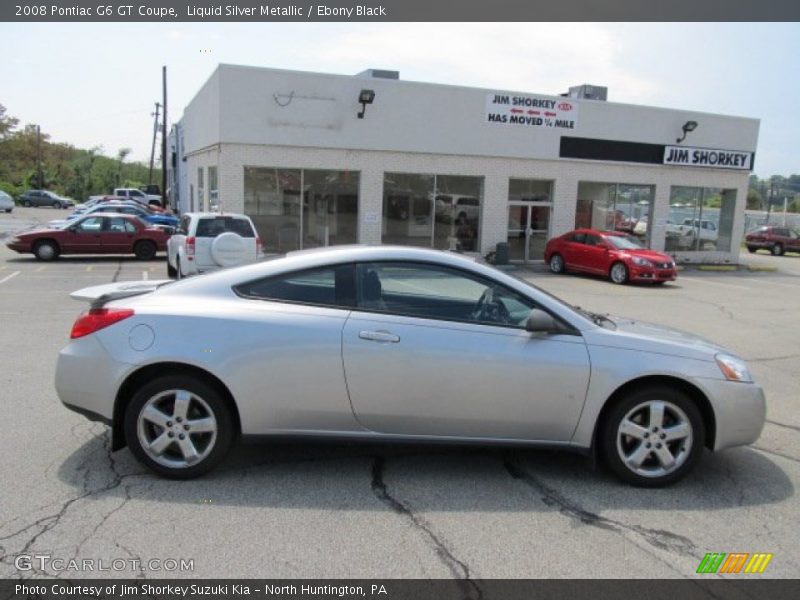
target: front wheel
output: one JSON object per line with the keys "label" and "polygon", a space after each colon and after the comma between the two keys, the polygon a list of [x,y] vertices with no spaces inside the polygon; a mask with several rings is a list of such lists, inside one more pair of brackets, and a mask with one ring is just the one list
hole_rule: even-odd
{"label": "front wheel", "polygon": [[560,254],[553,254],[550,258],[549,263],[549,267],[551,272],[556,274],[560,274],[564,272],[565,268],[564,261]]}
{"label": "front wheel", "polygon": [[782,245],[783,244],[777,243],[775,244],[774,244],[771,250],[773,255],[778,256],[780,256],[784,254],[784,249]]}
{"label": "front wheel", "polygon": [[137,259],[142,260],[150,260],[156,256],[157,249],[154,243],[148,240],[144,240],[136,243],[134,247],[134,252]]}
{"label": "front wheel", "polygon": [[617,262],[612,265],[610,271],[609,276],[612,282],[618,284],[625,284],[628,280],[629,277],[628,270],[625,264],[621,262]]}
{"label": "front wheel", "polygon": [[53,206],[54,209],[61,209],[62,206],[60,202],[56,201],[57,202],[54,202],[52,206]]}
{"label": "front wheel", "polygon": [[34,255],[38,260],[47,261],[51,261],[58,257],[59,253],[59,248],[55,243],[48,240],[37,242],[33,250]]}
{"label": "front wheel", "polygon": [[184,375],[166,375],[146,384],[136,392],[125,412],[124,425],[126,440],[134,456],[147,467],[159,474],[172,478],[189,479],[204,474],[215,466],[228,453],[234,437],[234,427],[230,409],[219,391],[202,379]]}
{"label": "front wheel", "polygon": [[747,246],[747,250],[751,253],[755,253],[757,249],[756,247],[752,246]]}
{"label": "front wheel", "polygon": [[678,390],[663,385],[641,389],[625,397],[612,408],[600,426],[598,442],[607,466],[622,480],[640,487],[661,487],[672,483],[686,476],[694,467],[700,458],[705,442],[705,432],[701,414],[693,400]]}

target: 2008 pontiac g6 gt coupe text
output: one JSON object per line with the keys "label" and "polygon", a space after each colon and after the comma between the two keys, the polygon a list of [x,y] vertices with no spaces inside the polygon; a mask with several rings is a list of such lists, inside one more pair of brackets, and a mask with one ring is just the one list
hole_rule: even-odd
{"label": "2008 pontiac g6 gt coupe text", "polygon": [[114,449],[127,445],[140,461],[159,474],[181,478],[199,476],[220,461],[235,440],[289,435],[369,440],[446,440],[471,443],[537,445],[596,452],[616,475],[635,485],[656,486],[674,482],[693,469],[705,447],[715,451],[756,441],[765,420],[765,397],[741,359],[715,344],[675,330],[576,309],[529,284],[462,255],[412,248],[360,246],[297,252],[276,259],[177,282],[115,283],[74,292],[73,297],[90,300],[93,306],[75,321],[70,342],[60,353],[56,375],[57,394],[67,407],[112,426]]}

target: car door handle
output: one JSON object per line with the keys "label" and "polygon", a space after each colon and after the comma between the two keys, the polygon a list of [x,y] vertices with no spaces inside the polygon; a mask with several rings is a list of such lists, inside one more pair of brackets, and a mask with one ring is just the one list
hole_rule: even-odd
{"label": "car door handle", "polygon": [[397,343],[400,341],[400,337],[387,331],[361,331],[359,334],[359,338],[366,340],[387,343]]}

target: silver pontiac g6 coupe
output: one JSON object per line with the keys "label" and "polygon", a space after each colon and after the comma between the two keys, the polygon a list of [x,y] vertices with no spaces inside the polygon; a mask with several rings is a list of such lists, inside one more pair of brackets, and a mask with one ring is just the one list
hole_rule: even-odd
{"label": "silver pontiac g6 coupe", "polygon": [[740,357],[710,342],[669,328],[582,311],[519,279],[462,255],[405,247],[355,246],[290,253],[285,257],[176,282],[126,282],[88,288],[71,294],[92,304],[74,323],[70,343],[60,352],[55,379],[58,396],[68,408],[112,426],[114,450],[126,445],[145,466],[167,477],[190,478],[208,471],[224,457],[234,441],[284,436],[377,441],[416,440],[557,447],[596,454],[623,480],[639,486],[662,486],[682,478],[695,466],[704,449],[719,450],[756,441],[765,421],[765,398]]}

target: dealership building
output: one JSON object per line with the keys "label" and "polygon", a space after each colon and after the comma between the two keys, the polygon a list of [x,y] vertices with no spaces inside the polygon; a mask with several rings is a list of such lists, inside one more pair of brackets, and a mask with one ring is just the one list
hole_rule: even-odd
{"label": "dealership building", "polygon": [[506,241],[511,261],[541,261],[546,240],[580,226],[623,231],[638,237],[647,246],[672,253],[679,262],[737,262],[743,233],[748,177],[753,167],[759,127],[758,119],[607,102],[605,88],[585,85],[554,95],[403,81],[395,71],[371,70],[348,76],[220,64],[186,109],[171,133],[170,191],[172,205],[180,211],[216,210],[246,213],[254,220],[267,253],[348,243],[392,243],[487,254]]}

